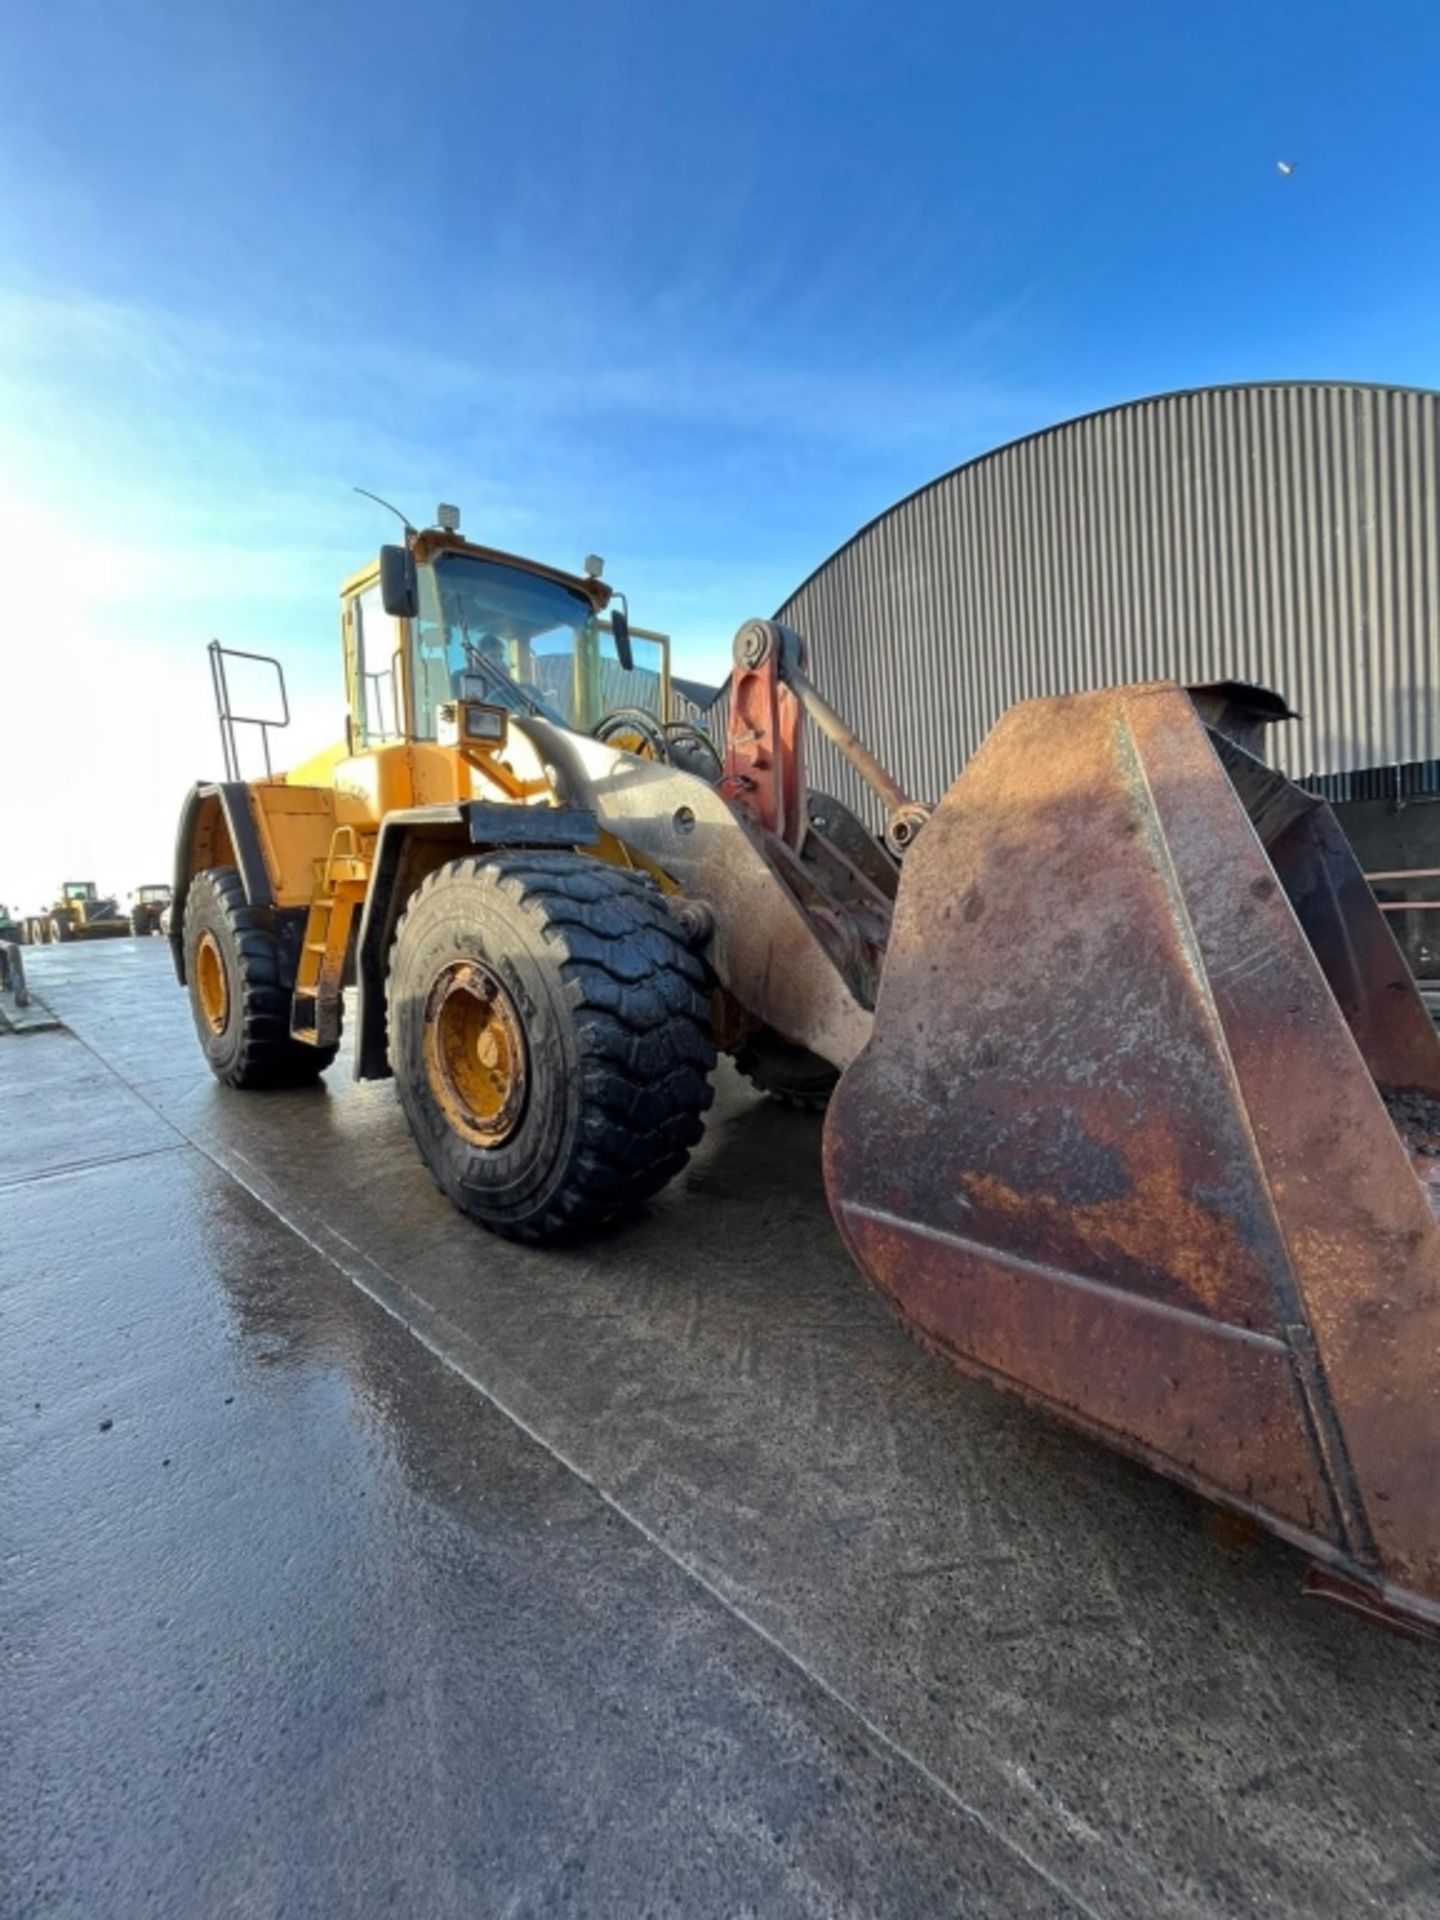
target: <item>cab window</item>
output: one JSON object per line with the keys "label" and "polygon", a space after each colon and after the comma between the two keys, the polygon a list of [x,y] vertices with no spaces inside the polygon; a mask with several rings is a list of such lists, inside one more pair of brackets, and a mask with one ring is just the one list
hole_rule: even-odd
{"label": "cab window", "polygon": [[398,623],[384,611],[378,581],[355,598],[353,607],[357,726],[363,746],[398,740],[402,735],[399,701]]}
{"label": "cab window", "polygon": [[436,707],[457,694],[462,674],[479,674],[490,683],[493,699],[517,712],[536,711],[563,724],[574,724],[577,664],[593,654],[594,611],[588,599],[565,585],[502,563],[451,553],[420,569],[420,609],[415,641],[416,725],[420,737],[434,737]]}
{"label": "cab window", "polygon": [[621,669],[611,634],[587,596],[561,582],[496,561],[451,552],[419,571],[420,612],[415,637],[416,730],[419,737],[434,737],[436,706],[456,696],[462,674],[479,674],[491,684],[490,698],[518,712],[532,711],[572,728],[587,730],[616,705],[639,705],[658,715],[663,696],[663,647],[636,637],[634,669]]}
{"label": "cab window", "polygon": [[599,659],[596,720],[621,707],[638,707],[662,721],[669,717],[664,710],[664,649],[661,643],[631,630],[632,667],[628,670],[621,665],[611,630],[606,622],[597,634]]}

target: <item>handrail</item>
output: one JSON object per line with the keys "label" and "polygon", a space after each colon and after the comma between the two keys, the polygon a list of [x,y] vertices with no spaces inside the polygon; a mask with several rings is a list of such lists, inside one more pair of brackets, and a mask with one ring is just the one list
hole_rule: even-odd
{"label": "handrail", "polygon": [[357,876],[353,869],[357,867],[364,868],[366,864],[361,853],[358,829],[351,823],[342,823],[334,828],[323,867],[320,886],[322,894],[331,894],[338,883],[335,871],[337,862],[344,862],[353,870],[344,877],[354,880]]}
{"label": "handrail", "polygon": [[[266,779],[273,777],[269,743],[269,729],[288,727],[291,718],[283,666],[275,657],[222,646],[218,639],[211,639],[207,649],[216,704],[227,781],[239,781],[242,777],[235,728],[241,724],[260,728]],[[277,720],[232,713],[225,664],[226,659],[245,659],[272,666],[276,674],[283,717]]]}

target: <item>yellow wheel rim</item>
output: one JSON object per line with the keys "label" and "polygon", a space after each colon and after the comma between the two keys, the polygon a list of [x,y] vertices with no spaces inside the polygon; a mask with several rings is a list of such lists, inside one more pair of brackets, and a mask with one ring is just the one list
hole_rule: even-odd
{"label": "yellow wheel rim", "polygon": [[229,986],[223,957],[214,935],[207,931],[201,937],[196,950],[195,967],[196,988],[202,1015],[213,1033],[218,1035],[224,1031],[229,1013]]}
{"label": "yellow wheel rim", "polygon": [[508,993],[490,969],[475,961],[455,961],[443,969],[432,985],[425,1003],[423,1045],[425,1069],[431,1090],[454,1131],[473,1144],[486,1148],[499,1146],[512,1135],[523,1113],[526,1088],[526,1049],[519,1019]]}
{"label": "yellow wheel rim", "polygon": [[605,744],[635,756],[653,760],[656,756],[654,744],[648,737],[637,730],[622,730],[606,737]]}

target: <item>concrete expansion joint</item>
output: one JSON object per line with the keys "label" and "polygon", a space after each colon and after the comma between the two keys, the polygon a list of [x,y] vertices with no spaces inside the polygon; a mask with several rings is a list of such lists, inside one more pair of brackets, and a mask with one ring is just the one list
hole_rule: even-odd
{"label": "concrete expansion joint", "polygon": [[74,1161],[11,1176],[0,1176],[0,1190],[8,1190],[75,1175],[103,1167],[180,1152],[192,1144],[184,1135],[177,1133],[176,1140],[163,1146],[140,1148],[130,1151],[84,1157]]}

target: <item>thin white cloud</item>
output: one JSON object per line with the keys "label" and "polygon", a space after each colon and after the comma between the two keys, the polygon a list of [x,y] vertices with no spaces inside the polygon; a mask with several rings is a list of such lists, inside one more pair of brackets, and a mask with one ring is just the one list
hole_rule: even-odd
{"label": "thin white cloud", "polygon": [[[203,644],[212,636],[285,657],[297,716],[288,761],[336,736],[341,719],[337,592],[341,579],[392,529],[382,512],[348,490],[369,485],[420,517],[441,497],[461,499],[468,525],[496,543],[554,558],[605,550],[638,618],[673,632],[680,671],[718,679],[739,620],[768,610],[858,522],[953,459],[1034,420],[1034,403],[926,365],[878,366],[743,352],[582,288],[552,302],[532,287],[526,327],[515,300],[454,333],[440,353],[416,337],[387,344],[335,325],[259,331],[158,308],[33,287],[0,295],[0,555],[8,583],[11,654],[0,721],[0,898],[32,907],[64,877],[91,877],[121,890],[162,874],[183,790],[218,760]],[[54,777],[50,727],[34,721],[77,683],[103,719],[86,737],[94,778],[113,805]],[[38,790],[48,794],[44,833],[7,831]]]}

